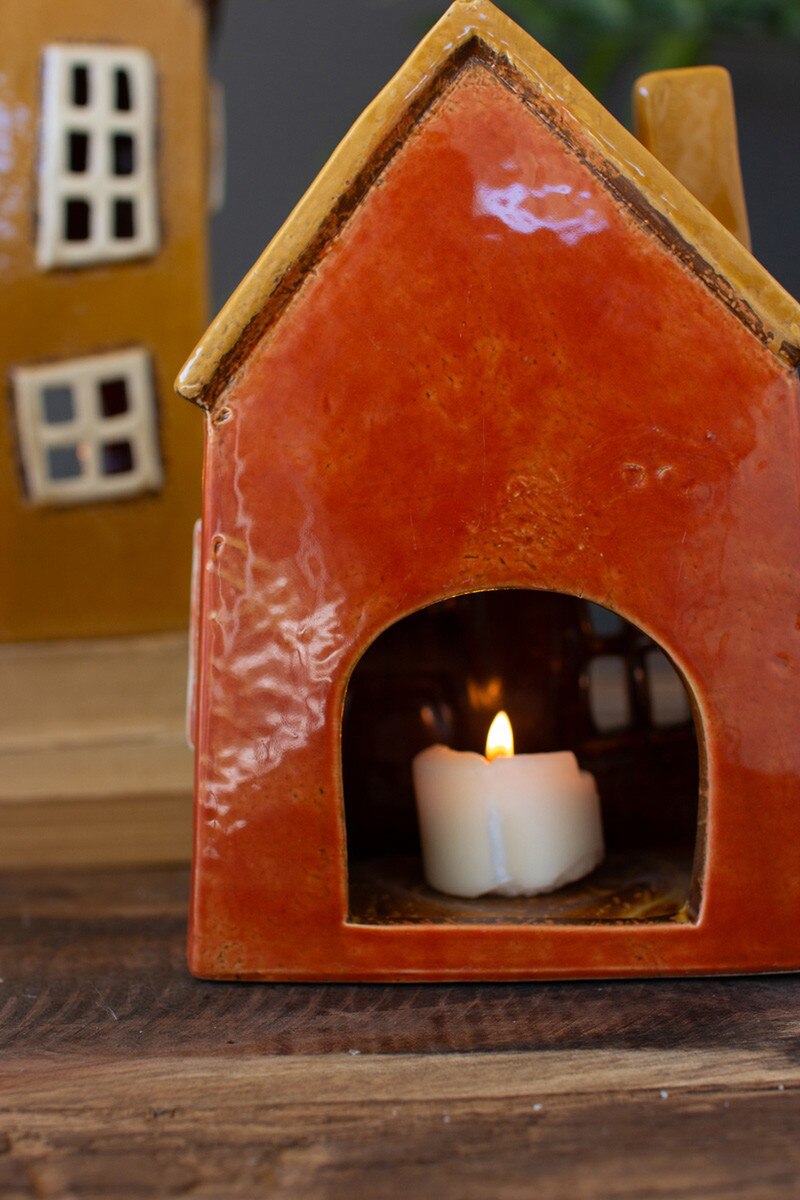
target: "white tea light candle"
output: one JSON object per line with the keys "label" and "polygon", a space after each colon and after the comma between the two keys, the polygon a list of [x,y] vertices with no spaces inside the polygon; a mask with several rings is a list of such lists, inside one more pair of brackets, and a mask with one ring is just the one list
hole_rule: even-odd
{"label": "white tea light candle", "polygon": [[567,752],[514,755],[510,723],[503,712],[493,722],[487,742],[487,757],[474,752],[459,752],[438,744],[416,755],[412,767],[422,845],[425,878],[431,887],[448,894],[471,898],[492,893],[507,896],[530,895],[552,891],[589,873],[603,860],[604,850],[599,800],[593,775],[580,771],[574,754]]}

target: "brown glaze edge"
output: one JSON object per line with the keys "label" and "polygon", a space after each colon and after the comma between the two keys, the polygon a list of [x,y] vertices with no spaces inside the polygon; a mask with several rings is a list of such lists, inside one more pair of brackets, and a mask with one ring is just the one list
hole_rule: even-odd
{"label": "brown glaze edge", "polygon": [[4,388],[4,403],[8,425],[12,459],[12,469],[16,479],[20,497],[26,506],[30,504],[30,491],[20,446],[16,406],[16,394],[14,384],[13,365],[5,371]]}
{"label": "brown glaze edge", "polygon": [[[561,983],[574,981],[743,978],[757,976],[791,976],[800,973],[797,967],[776,966],[762,960],[761,965],[738,968],[732,965],[716,966],[705,964],[699,968],[684,966],[642,967],[626,966],[577,968],[566,966],[561,969],[524,967],[513,969],[427,968],[398,969],[379,967],[367,969],[350,965],[340,971],[304,969],[227,970],[216,972],[189,963],[189,972],[196,979],[215,983],[338,984],[375,984],[412,985],[422,983],[459,984]],[[474,926],[475,929],[493,930],[493,927]]]}

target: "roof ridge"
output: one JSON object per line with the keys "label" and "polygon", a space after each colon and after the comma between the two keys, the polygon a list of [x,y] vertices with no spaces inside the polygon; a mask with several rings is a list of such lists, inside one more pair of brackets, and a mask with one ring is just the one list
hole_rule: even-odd
{"label": "roof ridge", "polygon": [[175,386],[180,395],[210,409],[230,372],[235,370],[264,328],[258,319],[289,273],[305,276],[304,260],[360,177],[390,144],[403,120],[415,121],[437,96],[436,80],[448,81],[480,45],[495,68],[519,78],[536,98],[537,112],[549,117],[555,132],[566,139],[572,129],[589,155],[593,169],[706,284],[781,360],[793,364],[800,360],[800,306],[734,236],[609,113],[604,107],[539,44],[488,0],[456,0],[396,74],[360,116],[270,243],[210,326],[183,367]]}

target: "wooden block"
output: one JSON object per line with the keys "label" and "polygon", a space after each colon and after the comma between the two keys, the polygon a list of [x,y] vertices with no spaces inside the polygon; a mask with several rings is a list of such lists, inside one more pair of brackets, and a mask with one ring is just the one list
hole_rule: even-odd
{"label": "wooden block", "polygon": [[184,721],[187,639],[183,633],[133,638],[7,645],[0,648],[0,866],[185,861],[190,855],[191,828],[192,756],[185,742]]}
{"label": "wooden block", "polygon": [[5,801],[0,804],[0,868],[13,868],[101,864],[176,863],[189,861],[191,853],[191,795],[185,790],[180,794],[99,796],[88,800],[62,796],[53,800],[25,801]]}

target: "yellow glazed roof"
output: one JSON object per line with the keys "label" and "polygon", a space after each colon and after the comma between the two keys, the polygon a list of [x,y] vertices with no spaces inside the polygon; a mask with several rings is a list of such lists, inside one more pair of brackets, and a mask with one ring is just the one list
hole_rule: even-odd
{"label": "yellow glazed roof", "polygon": [[261,332],[260,314],[283,280],[318,238],[344,195],[355,186],[361,173],[391,139],[393,133],[425,95],[442,69],[475,43],[517,75],[568,137],[571,125],[596,169],[623,199],[633,196],[657,236],[667,239],[679,254],[770,348],[788,364],[800,360],[800,306],[738,241],[617,121],[558,62],[488,0],[456,0],[390,82],[364,112],[206,332],[180,372],[176,385],[180,395],[209,409],[231,373],[237,369]]}

